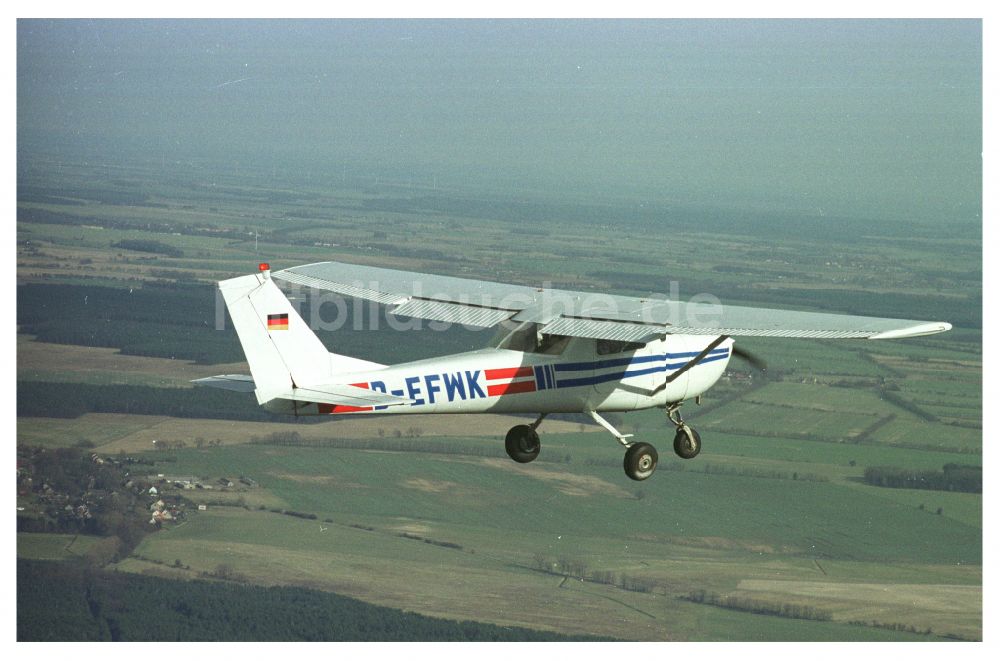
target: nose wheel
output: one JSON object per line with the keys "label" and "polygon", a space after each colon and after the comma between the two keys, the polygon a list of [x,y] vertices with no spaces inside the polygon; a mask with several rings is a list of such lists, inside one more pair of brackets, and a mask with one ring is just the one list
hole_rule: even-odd
{"label": "nose wheel", "polygon": [[676,403],[667,408],[667,415],[670,421],[676,426],[677,430],[674,440],[673,445],[675,453],[681,458],[686,459],[691,459],[695,457],[700,453],[701,447],[701,438],[697,431],[692,428],[684,422],[679,411],[680,403]]}
{"label": "nose wheel", "polygon": [[683,423],[678,429],[674,439],[673,445],[675,453],[680,457],[684,459],[692,459],[700,453],[701,445],[701,441],[700,436],[697,431]]}

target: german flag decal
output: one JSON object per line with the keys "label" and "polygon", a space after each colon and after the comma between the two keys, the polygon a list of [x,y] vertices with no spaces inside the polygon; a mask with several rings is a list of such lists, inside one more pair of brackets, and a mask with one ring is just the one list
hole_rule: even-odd
{"label": "german flag decal", "polygon": [[269,331],[278,330],[288,330],[288,313],[283,313],[281,314],[268,314],[267,325]]}

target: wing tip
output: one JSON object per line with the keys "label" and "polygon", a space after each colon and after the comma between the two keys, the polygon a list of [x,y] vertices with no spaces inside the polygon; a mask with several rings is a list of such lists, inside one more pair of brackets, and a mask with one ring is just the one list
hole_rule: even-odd
{"label": "wing tip", "polygon": [[945,322],[930,322],[908,327],[880,332],[870,336],[868,339],[880,340],[881,339],[897,339],[929,335],[946,332],[952,329],[952,324]]}

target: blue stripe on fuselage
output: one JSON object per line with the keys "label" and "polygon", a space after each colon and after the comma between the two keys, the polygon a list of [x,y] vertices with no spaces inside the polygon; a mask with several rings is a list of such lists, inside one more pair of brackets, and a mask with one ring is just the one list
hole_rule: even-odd
{"label": "blue stripe on fuselage", "polygon": [[[685,366],[690,361],[680,361],[682,362],[669,363],[641,369],[630,369],[585,377],[566,379],[560,379],[559,388],[585,386],[639,376],[676,370]],[[725,348],[723,353],[710,352],[705,358],[698,362],[696,366],[727,358],[730,353]],[[665,360],[667,356],[680,356],[685,354],[668,354],[664,356],[642,357],[645,359],[632,361],[629,365],[653,362],[645,358],[654,358],[660,360]],[[693,353],[690,357],[695,357],[699,353]]]}
{"label": "blue stripe on fuselage", "polygon": [[534,366],[534,372],[536,383],[536,390],[543,390],[548,388],[546,380],[546,366]]}
{"label": "blue stripe on fuselage", "polygon": [[[669,353],[654,355],[608,359],[595,361],[555,364],[556,371],[584,371],[602,369],[625,365],[630,366],[636,364],[651,362],[659,362],[672,359],[683,358],[691,359],[697,356],[702,352],[684,352],[680,353]],[[730,349],[724,348],[711,350],[706,358],[728,355]],[[707,362],[703,360],[699,362]]]}

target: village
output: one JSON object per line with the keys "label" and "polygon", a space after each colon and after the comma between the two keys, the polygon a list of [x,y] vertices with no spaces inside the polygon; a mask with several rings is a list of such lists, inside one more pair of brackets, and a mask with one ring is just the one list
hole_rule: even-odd
{"label": "village", "polygon": [[244,491],[258,487],[257,481],[247,476],[202,478],[139,471],[155,465],[154,461],[121,454],[115,457],[85,452],[77,448],[54,449],[19,446],[17,460],[17,519],[19,532],[67,532],[101,535],[120,534],[120,528],[128,522],[136,523],[142,511],[147,533],[167,525],[179,525],[193,511],[206,511],[210,502],[208,495],[221,492]]}
{"label": "village", "polygon": [[227,477],[220,477],[213,483],[193,477],[178,477],[161,473],[146,477],[152,484],[147,491],[148,497],[157,499],[148,506],[151,513],[150,524],[159,527],[166,523],[179,523],[183,521],[189,504],[195,504],[198,511],[207,511],[208,505],[204,498],[186,497],[183,492],[188,491],[244,491],[258,486],[256,481],[246,476],[240,476],[236,482]]}

